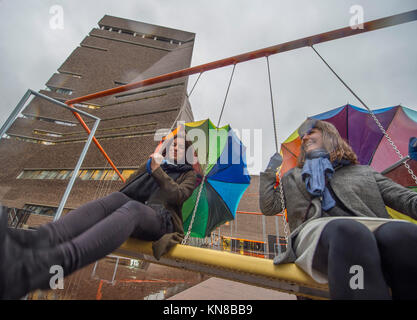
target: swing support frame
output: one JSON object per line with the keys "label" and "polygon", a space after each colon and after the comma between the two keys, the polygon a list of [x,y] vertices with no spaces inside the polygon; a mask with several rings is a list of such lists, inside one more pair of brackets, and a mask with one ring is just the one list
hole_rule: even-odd
{"label": "swing support frame", "polygon": [[[417,20],[417,9],[410,11],[366,22],[360,25],[346,27],[283,43],[219,60],[193,67],[180,70],[155,77],[109,89],[90,94],[65,101],[68,106],[73,108],[74,104],[83,102],[143,87],[200,73],[200,75],[204,72],[264,57],[309,46],[311,47],[316,44],[356,35],[389,27]],[[93,135],[93,141],[106,159],[119,176],[124,183],[125,180],[103,148]],[[91,131],[78,113],[74,112],[74,115],[89,135]]]}

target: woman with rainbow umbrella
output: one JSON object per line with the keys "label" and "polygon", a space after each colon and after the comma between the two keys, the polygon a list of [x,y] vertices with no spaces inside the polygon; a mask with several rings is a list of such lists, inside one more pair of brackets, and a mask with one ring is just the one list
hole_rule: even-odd
{"label": "woman with rainbow umbrella", "polygon": [[207,237],[217,227],[229,221],[234,219],[239,201],[250,183],[250,176],[247,170],[246,157],[246,148],[229,125],[218,128],[208,119],[201,121],[186,123],[173,130],[167,138],[171,135],[184,135],[188,141],[192,141],[192,147],[186,150],[188,161],[193,163],[193,168],[198,174],[199,185],[187,201],[182,205],[182,215],[186,239],[191,236],[201,238]]}
{"label": "woman with rainbow umbrella", "polygon": [[[360,165],[359,158],[352,148],[343,138],[335,126],[329,122],[317,119],[309,119],[297,130],[300,146],[290,151],[298,153],[296,166],[282,175],[277,188],[276,171],[282,160],[279,154],[275,154],[267,168],[260,176],[260,210],[267,215],[274,215],[282,211],[285,204],[287,211],[288,223],[291,230],[287,250],[273,259],[276,264],[294,262],[319,283],[329,283],[330,295],[331,299],[417,299],[417,256],[414,251],[417,246],[417,225],[404,220],[391,219],[385,207],[387,205],[412,218],[417,220],[417,193],[394,182],[368,166]],[[417,150],[416,137],[408,137],[410,157],[415,157]]]}

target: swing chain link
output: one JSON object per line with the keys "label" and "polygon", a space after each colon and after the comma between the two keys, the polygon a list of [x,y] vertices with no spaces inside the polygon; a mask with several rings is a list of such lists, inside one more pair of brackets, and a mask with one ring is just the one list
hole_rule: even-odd
{"label": "swing chain link", "polygon": [[[376,123],[379,128],[386,138],[395,151],[401,160],[404,158],[402,154],[391,138],[375,115],[373,111],[367,107],[369,113]],[[417,177],[407,162],[404,162],[404,166],[405,166],[408,172],[416,183],[417,185]]]}
{"label": "swing chain link", "polygon": [[188,240],[189,240],[192,228],[194,222],[195,216],[198,206],[204,183],[205,183],[205,180],[206,174],[205,172],[200,185],[196,201],[193,211],[192,216],[188,229],[187,233],[181,243],[183,245],[184,245],[188,244]]}
{"label": "swing chain link", "polygon": [[[329,69],[341,82],[358,100],[367,110],[379,128],[393,148],[401,160],[404,158],[403,156],[386,131],[373,112],[360,98],[343,80],[333,69],[326,61],[318,52],[315,48],[311,45],[312,50],[315,52],[322,61]],[[404,162],[404,166],[405,166],[408,172],[417,184],[417,178],[413,171],[407,162]]]}
{"label": "swing chain link", "polygon": [[[270,70],[269,56],[267,54],[266,58],[267,64],[268,77],[270,97],[272,114],[273,127],[274,131],[274,137],[276,152],[279,153],[278,144],[278,140],[277,127],[276,123],[274,105],[272,87],[271,73]],[[282,221],[284,229],[284,234],[286,242],[285,245],[288,251],[288,240],[289,236],[288,223],[286,219],[285,211],[286,207],[284,197],[283,187],[281,181],[281,172],[282,164],[281,167],[278,171],[279,181],[279,185],[280,197],[282,212],[281,210],[282,217]],[[278,246],[280,246],[279,239],[277,239],[278,243]]]}
{"label": "swing chain link", "polygon": [[[287,249],[289,235],[288,224],[286,217],[285,211],[286,207],[284,198],[284,194],[283,189],[281,177],[281,171],[282,165],[281,168],[278,170],[279,184],[280,197],[282,212],[281,210],[283,224],[284,228],[284,232],[286,243],[286,247]],[[278,240],[278,246],[279,244],[279,238]]]}

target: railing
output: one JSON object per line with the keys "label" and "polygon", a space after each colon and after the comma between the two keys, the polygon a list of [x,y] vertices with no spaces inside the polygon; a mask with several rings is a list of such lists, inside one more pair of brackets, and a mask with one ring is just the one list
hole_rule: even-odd
{"label": "railing", "polygon": [[[80,156],[76,165],[73,172],[78,172],[80,169],[84,159],[86,155],[90,145],[93,139],[98,126],[100,122],[99,118],[88,113],[84,111],[76,109],[50,97],[44,95],[30,89],[29,89],[22,98],[1,128],[0,131],[0,141],[6,134],[6,133],[24,107],[29,98],[33,95],[46,100],[63,108],[68,109],[72,112],[77,115],[81,114],[95,120],[92,130],[90,130],[89,135]],[[60,203],[55,216],[54,219],[55,220],[59,219],[61,215],[67,200],[74,184],[77,175],[73,174],[68,184]]]}

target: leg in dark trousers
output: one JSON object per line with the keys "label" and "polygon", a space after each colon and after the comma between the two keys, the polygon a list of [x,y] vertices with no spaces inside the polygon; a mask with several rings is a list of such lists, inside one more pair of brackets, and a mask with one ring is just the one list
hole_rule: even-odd
{"label": "leg in dark trousers", "polygon": [[379,249],[382,263],[382,267],[388,283],[392,290],[393,299],[417,299],[417,226],[411,223],[393,221],[380,226],[374,233]]}
{"label": "leg in dark trousers", "polygon": [[[330,222],[326,225],[321,235],[314,257],[313,268],[328,275],[329,288],[331,299],[390,299],[389,289],[385,281],[381,266],[381,261],[377,244],[374,236],[370,230],[359,222],[348,219],[338,219]],[[359,282],[363,281],[363,287]]]}
{"label": "leg in dark trousers", "polygon": [[115,192],[102,198],[91,201],[68,213],[56,221],[45,224],[41,226],[35,231],[18,229],[10,229],[9,234],[22,245],[34,247],[51,247],[70,240],[79,235],[131,200],[128,196],[120,192]]}
{"label": "leg in dark trousers", "polygon": [[131,200],[128,196],[120,192],[115,192],[102,198],[91,201],[70,212],[55,222],[44,225],[39,228],[39,232],[45,229],[52,233],[53,241],[54,244],[65,242],[79,235],[94,225]]}
{"label": "leg in dark trousers", "polygon": [[133,234],[136,237],[145,240],[158,240],[166,231],[166,227],[162,222],[160,215],[153,209],[139,202],[133,200],[128,202],[83,233],[73,239],[62,244],[58,247],[65,252],[64,253],[66,259],[65,264],[67,267],[67,274],[102,258],[116,249]]}
{"label": "leg in dark trousers", "polygon": [[[23,247],[11,242],[5,247],[11,250],[14,257],[10,262],[10,266],[7,270],[8,274],[4,275],[5,287],[3,298],[12,299],[19,298],[28,292],[38,288],[45,289],[49,288],[49,281],[51,277],[49,273],[50,268],[55,265],[62,266],[65,276],[89,264],[102,258],[116,250],[133,232],[137,237],[149,240],[157,240],[167,232],[172,232],[161,214],[150,207],[136,201],[131,200],[126,203],[72,239],[53,247],[43,248]],[[68,225],[62,226],[71,233],[72,220],[66,219]]]}

